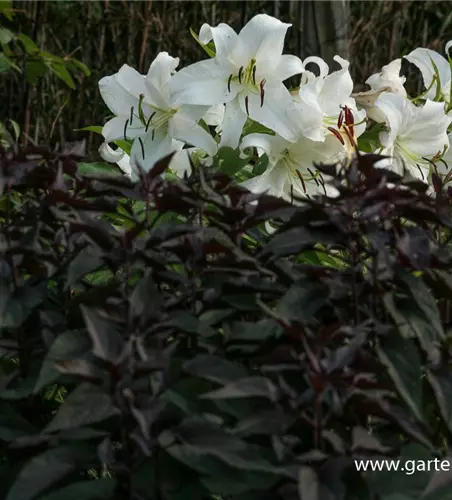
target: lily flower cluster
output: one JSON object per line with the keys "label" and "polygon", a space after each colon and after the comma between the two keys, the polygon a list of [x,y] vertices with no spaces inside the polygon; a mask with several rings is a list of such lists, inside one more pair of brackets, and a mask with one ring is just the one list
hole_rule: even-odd
{"label": "lily flower cluster", "polygon": [[[125,64],[116,74],[102,78],[99,83],[100,93],[114,116],[104,125],[102,131],[105,141],[99,151],[106,161],[117,163],[127,175],[136,176],[139,169],[150,170],[161,158],[175,152],[169,168],[180,176],[194,164],[217,165],[222,148],[233,148],[244,167],[236,174],[245,187],[256,193],[265,192],[290,200],[333,190],[314,165],[322,163],[347,163],[357,151],[381,153],[389,158],[380,164],[428,182],[433,171],[448,177],[448,162],[452,168],[452,88],[451,84],[452,60],[448,53],[452,46],[452,40],[446,44],[446,57],[426,48],[417,48],[404,57],[421,71],[426,92],[412,99],[405,90],[406,77],[400,75],[402,59],[396,59],[365,81],[371,90],[353,94],[354,84],[349,71],[350,63],[336,55],[334,59],[339,67],[333,71],[323,59],[313,56],[303,60],[295,56],[283,54],[284,41],[290,25],[265,14],[258,14],[237,34],[227,23],[213,27],[205,23],[195,37],[210,58],[178,70],[180,60],[164,52],[159,53],[144,76]],[[300,84],[294,89],[288,89],[284,82],[294,76]]]}

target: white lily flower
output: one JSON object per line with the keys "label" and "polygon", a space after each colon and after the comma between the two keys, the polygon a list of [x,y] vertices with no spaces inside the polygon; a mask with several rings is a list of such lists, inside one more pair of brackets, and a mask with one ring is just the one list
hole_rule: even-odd
{"label": "white lily flower", "polygon": [[259,155],[266,153],[269,159],[269,164],[265,172],[242,183],[242,185],[252,192],[259,193],[265,192],[276,197],[281,197],[289,201],[292,200],[293,195],[300,197],[312,196],[321,193],[332,195],[335,190],[326,183],[314,166],[314,163],[339,163],[343,158],[343,147],[336,137],[331,135],[326,137],[324,142],[313,141],[301,135],[296,142],[290,142],[277,135],[273,136],[266,134],[248,134],[242,141],[241,148],[257,147]]}
{"label": "white lily flower", "polygon": [[359,111],[352,95],[353,83],[349,70],[349,62],[336,55],[333,59],[340,64],[340,69],[329,74],[329,67],[325,61],[318,57],[309,57],[303,61],[304,68],[311,63],[317,64],[321,73],[316,77],[311,71],[304,71],[301,80],[299,92],[294,97],[296,110],[292,115],[299,125],[300,133],[311,140],[322,141],[333,133],[338,137],[342,136],[349,153],[352,154],[356,140],[365,130],[366,126],[365,121],[366,114],[364,110]]}
{"label": "white lily flower", "polygon": [[146,77],[127,65],[123,65],[117,74],[100,79],[99,86],[102,97],[109,108],[116,116],[106,123],[102,132],[107,142],[123,138],[134,140],[131,152],[131,163],[133,167],[139,165],[148,170],[160,159],[172,152],[180,149],[180,141],[200,147],[210,155],[214,155],[218,149],[213,137],[197,123],[208,110],[208,106],[175,106],[170,104],[168,84],[180,60],[172,57],[165,52],[161,52],[152,63]]}
{"label": "white lily flower", "polygon": [[207,125],[212,126],[220,127],[224,119],[225,112],[225,108],[224,104],[218,104],[220,105],[213,106],[207,111],[203,118]]}
{"label": "white lily flower", "polygon": [[126,153],[120,148],[114,149],[110,147],[108,143],[104,142],[99,148],[99,152],[102,158],[107,162],[112,163],[116,163],[126,176],[130,178],[132,177],[132,168],[130,162],[130,156]]}
{"label": "white lily flower", "polygon": [[[421,72],[425,88],[430,90],[424,95],[428,99],[435,99],[437,88],[436,83],[432,84],[435,74],[435,70],[434,65],[436,65],[438,71],[442,98],[448,103],[450,102],[451,80],[451,70],[448,59],[432,50],[424,48],[417,48],[405,57],[410,62],[417,66]],[[452,45],[452,40],[446,44],[445,49],[447,55]]]}
{"label": "white lily flower", "polygon": [[258,14],[237,34],[230,26],[222,23],[215,27],[204,24],[201,28],[199,36],[202,43],[207,43],[213,39],[217,53],[214,58],[196,63],[181,70],[171,79],[170,87],[174,104],[206,105],[211,106],[225,103],[226,107],[222,129],[221,146],[237,147],[246,120],[248,116],[252,119],[277,132],[288,140],[295,140],[295,132],[287,119],[287,111],[292,105],[290,94],[282,82],[288,78],[302,72],[302,63],[298,57],[282,54],[285,36],[290,25],[265,14]]}
{"label": "white lily flower", "polygon": [[381,154],[393,157],[391,161],[387,160],[379,162],[379,166],[392,166],[398,173],[403,174],[404,165],[412,176],[425,181],[428,177],[431,163],[427,160],[432,160],[437,154],[441,154],[445,147],[449,147],[449,139],[447,135],[447,129],[451,122],[452,118],[446,115],[444,103],[440,103],[429,100],[421,107],[414,105],[409,99],[398,94],[390,93],[382,93],[375,104],[385,115],[389,131],[380,133],[380,140],[384,148]]}
{"label": "white lily flower", "polygon": [[382,92],[388,92],[398,94],[406,97],[407,95],[404,85],[406,81],[405,76],[400,76],[401,66],[402,59],[396,59],[387,65],[383,66],[381,72],[373,74],[364,82],[371,87],[370,91],[363,92],[352,94],[356,102],[359,107],[366,110],[368,117],[376,122],[380,123],[385,121],[385,116],[375,105],[376,101]]}

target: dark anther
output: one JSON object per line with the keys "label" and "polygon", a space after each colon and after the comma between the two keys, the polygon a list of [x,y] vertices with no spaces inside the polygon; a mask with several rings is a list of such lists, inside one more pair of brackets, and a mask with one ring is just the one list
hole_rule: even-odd
{"label": "dark anther", "polygon": [[127,119],[124,126],[124,140],[127,140],[127,136],[126,135],[127,129],[129,122],[129,120]]}
{"label": "dark anther", "polygon": [[243,70],[243,66],[241,67],[240,68],[238,74],[239,83],[241,84],[242,83],[241,80]]}
{"label": "dark anther", "polygon": [[306,194],[307,191],[305,183],[301,173],[300,174],[299,170],[295,170],[297,175],[300,180],[301,181],[304,193]]}
{"label": "dark anther", "polygon": [[134,105],[133,107],[132,105],[130,114],[130,118],[129,123],[131,127],[132,124],[133,115],[134,109]]}
{"label": "dark anther", "polygon": [[138,138],[141,148],[143,160],[145,159],[145,154],[143,141],[142,141],[141,137]]}
{"label": "dark anther", "polygon": [[341,110],[339,115],[337,125],[337,126],[339,130],[342,126],[344,119],[344,115],[343,110]]}
{"label": "dark anther", "polygon": [[257,84],[256,83],[255,79],[256,71],[256,66],[254,66],[252,70],[252,77],[253,85]]}
{"label": "dark anther", "polygon": [[264,86],[266,81],[265,79],[260,82],[260,96],[261,98],[260,107],[262,107],[264,103],[264,99],[265,93]]}
{"label": "dark anther", "polygon": [[153,117],[156,113],[155,110],[150,116],[147,123],[146,124],[145,131],[147,132],[150,125]]}
{"label": "dark anther", "polygon": [[328,130],[335,135],[337,139],[341,142],[342,145],[345,145],[345,142],[342,136],[337,130],[332,127],[328,127]]}
{"label": "dark anther", "polygon": [[245,106],[247,115],[249,116],[249,107],[248,96],[246,96],[245,99]]}
{"label": "dark anther", "polygon": [[228,91],[230,94],[231,90],[231,86],[230,88],[231,82],[233,76],[232,73],[229,77],[228,82]]}

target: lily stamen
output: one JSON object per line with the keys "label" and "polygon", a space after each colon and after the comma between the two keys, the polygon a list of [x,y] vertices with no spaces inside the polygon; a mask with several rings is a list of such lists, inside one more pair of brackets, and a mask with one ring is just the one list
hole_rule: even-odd
{"label": "lily stamen", "polygon": [[345,142],[342,136],[337,130],[332,127],[328,127],[328,130],[340,141],[342,145],[345,145]]}
{"label": "lily stamen", "polygon": [[146,122],[142,107],[142,103],[144,98],[144,94],[140,94],[139,98],[138,109],[138,113],[140,121],[144,124]]}
{"label": "lily stamen", "polygon": [[341,110],[339,115],[337,125],[337,126],[339,130],[342,126],[344,119],[344,115],[343,110]]}
{"label": "lily stamen", "polygon": [[238,73],[238,79],[240,84],[242,83],[241,81],[243,69],[243,66],[241,66]]}
{"label": "lily stamen", "polygon": [[256,85],[255,77],[256,73],[256,65],[254,65],[252,71],[252,79],[253,85]]}
{"label": "lily stamen", "polygon": [[127,133],[127,128],[129,123],[129,119],[127,119],[124,126],[124,140],[127,140],[126,131]]}
{"label": "lily stamen", "polygon": [[260,94],[261,100],[260,107],[263,107],[264,102],[264,98],[265,94],[264,86],[266,82],[266,81],[264,78],[260,83]]}
{"label": "lily stamen", "polygon": [[245,96],[245,106],[247,115],[249,116],[249,103],[248,96]]}
{"label": "lily stamen", "polygon": [[156,113],[156,111],[154,111],[150,116],[147,123],[146,122],[145,132],[147,132],[152,120],[152,119]]}
{"label": "lily stamen", "polygon": [[145,154],[143,141],[142,141],[141,137],[138,137],[138,141],[139,141],[141,148],[143,161],[145,158]]}
{"label": "lily stamen", "polygon": [[345,132],[349,141],[350,145],[354,147],[355,148],[357,147],[356,142],[354,137],[353,128],[352,126],[344,126],[343,129]]}
{"label": "lily stamen", "polygon": [[295,170],[295,171],[298,177],[301,182],[304,193],[306,194],[307,191],[305,183],[303,178],[302,175],[298,169]]}
{"label": "lily stamen", "polygon": [[229,77],[228,82],[228,91],[230,94],[231,90],[231,81],[233,77],[232,73]]}
{"label": "lily stamen", "polygon": [[132,125],[133,114],[134,110],[134,106],[132,106],[131,109],[130,113],[130,117],[129,124]]}

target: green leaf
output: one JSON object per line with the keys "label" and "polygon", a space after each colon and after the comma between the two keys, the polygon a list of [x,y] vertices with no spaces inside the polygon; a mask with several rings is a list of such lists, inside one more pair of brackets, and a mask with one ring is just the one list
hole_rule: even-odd
{"label": "green leaf", "polygon": [[8,29],[0,26],[0,44],[8,44],[14,37],[14,33],[12,32]]}
{"label": "green leaf", "polygon": [[36,61],[27,61],[26,66],[26,76],[28,81],[32,84],[36,84],[39,79],[44,76],[47,70],[47,67],[43,60]]}
{"label": "green leaf", "polygon": [[65,64],[52,61],[50,64],[50,68],[51,70],[55,75],[66,83],[66,85],[72,89],[75,89],[75,83]]}
{"label": "green leaf", "polygon": [[58,411],[56,415],[43,432],[48,433],[76,428],[102,422],[110,418],[120,414],[119,409],[114,406],[110,395],[106,393],[99,388],[86,383],[82,383],[68,396]]}
{"label": "green leaf", "polygon": [[246,165],[248,164],[248,158],[242,159],[240,157],[240,151],[237,149],[235,150],[229,147],[220,148],[214,158],[214,168],[218,169],[219,171],[231,176],[235,175],[239,171]]}
{"label": "green leaf", "polygon": [[101,479],[91,480],[71,484],[39,498],[39,500],[109,500],[113,496],[116,485],[116,480],[113,478],[105,478]]}
{"label": "green leaf", "polygon": [[17,70],[15,71],[21,72],[20,68],[9,59],[4,53],[0,53],[0,73],[6,72],[10,70],[11,68]]}
{"label": "green leaf", "polygon": [[452,433],[452,375],[448,369],[437,372],[428,372],[427,377],[434,394],[442,417],[450,432]]}
{"label": "green leaf", "polygon": [[80,330],[74,330],[65,332],[57,336],[46,355],[33,391],[36,394],[45,387],[57,381],[61,375],[56,369],[55,364],[56,361],[62,361],[76,359],[80,358],[86,355],[90,350],[91,345],[85,333]]}
{"label": "green leaf", "polygon": [[20,136],[20,128],[19,124],[15,121],[11,119],[8,120],[8,121],[11,125],[13,129],[16,142],[19,138]]}
{"label": "green leaf", "polygon": [[32,500],[40,493],[47,488],[60,480],[76,468],[76,460],[73,447],[62,447],[55,449],[51,449],[31,459],[23,468],[18,475],[15,482],[7,495],[6,500]]}
{"label": "green leaf", "polygon": [[216,53],[215,44],[214,46],[213,42],[209,42],[208,44],[203,44],[200,40],[198,36],[191,27],[190,32],[192,36],[195,40],[205,51],[211,58],[215,57]]}
{"label": "green leaf", "polygon": [[199,354],[193,359],[187,362],[184,366],[185,371],[190,374],[220,384],[244,378],[247,376],[246,370],[239,364],[220,357],[207,354]]}
{"label": "green leaf", "polygon": [[377,346],[377,353],[380,360],[387,368],[387,372],[394,383],[396,388],[405,402],[419,421],[423,422],[424,420],[422,385],[422,369],[421,358],[414,342],[410,339],[405,339],[399,335],[394,333]]}
{"label": "green leaf", "polygon": [[14,14],[14,12],[12,6],[12,1],[8,0],[3,0],[1,1],[0,2],[0,14],[4,15],[9,21],[13,20]]}
{"label": "green leaf", "polygon": [[91,75],[91,71],[85,64],[80,61],[76,59],[71,58],[71,59],[66,60],[77,69],[79,69],[83,72],[85,76],[89,76]]}
{"label": "green leaf", "polygon": [[384,129],[386,125],[378,123],[373,125],[370,129],[365,130],[362,135],[358,139],[358,143],[360,151],[367,153],[373,153],[381,147],[380,139],[379,138],[380,134]]}
{"label": "green leaf", "polygon": [[279,398],[279,390],[269,379],[257,376],[255,377],[249,377],[234,381],[227,384],[223,388],[202,395],[203,398],[212,399],[235,399],[256,397],[261,398],[265,398],[275,403]]}
{"label": "green leaf", "polygon": [[97,176],[101,175],[118,176],[123,175],[117,166],[102,162],[97,162],[87,163],[81,162],[77,164],[78,173],[82,175],[93,175]]}
{"label": "green leaf", "polygon": [[[413,474],[408,473],[413,464],[422,463],[426,466],[429,459],[433,458],[431,453],[422,446],[417,444],[409,444],[403,448],[400,457],[391,457],[396,460],[400,460],[400,467],[398,471],[391,470],[385,470],[366,473],[367,478],[371,485],[373,490],[377,493],[377,497],[385,500],[396,499],[398,495],[406,495],[407,500],[420,500],[420,496],[428,484],[430,473],[427,471],[416,470]],[[401,470],[405,467],[407,466],[407,470]]]}
{"label": "green leaf", "polygon": [[37,305],[41,303],[47,289],[47,283],[41,283],[35,286],[26,285],[19,288],[12,293],[10,293],[7,287],[0,285],[0,328],[15,328],[22,325]]}
{"label": "green leaf", "polygon": [[97,134],[102,135],[103,126],[88,126],[83,128],[78,129],[74,129],[74,131],[85,131],[97,133]]}
{"label": "green leaf", "polygon": [[82,304],[81,309],[85,323],[93,345],[92,350],[93,354],[98,358],[109,363],[115,363],[122,351],[125,344],[123,339],[116,325],[111,321],[105,317],[101,316],[97,311],[88,308]]}
{"label": "green leaf", "polygon": [[36,433],[36,429],[10,406],[1,405],[0,413],[0,441],[9,442],[28,435],[32,435]]}
{"label": "green leaf", "polygon": [[298,321],[303,322],[308,321],[328,302],[328,288],[324,285],[320,283],[315,283],[308,281],[305,283],[292,285],[279,302],[276,309],[278,316],[290,321]]}
{"label": "green leaf", "polygon": [[433,345],[444,340],[445,335],[435,298],[425,284],[421,277],[416,277],[407,272],[398,271],[399,284],[405,295],[390,293],[384,297],[384,304],[386,309],[394,321],[401,335],[406,338],[417,337],[424,350],[429,354]]}
{"label": "green leaf", "polygon": [[79,281],[84,276],[95,271],[104,265],[104,261],[98,249],[92,245],[88,245],[78,253],[68,266],[65,288],[69,288]]}
{"label": "green leaf", "polygon": [[33,40],[26,35],[22,33],[20,33],[17,37],[24,47],[25,50],[28,55],[35,55],[41,52],[40,51],[40,50]]}

